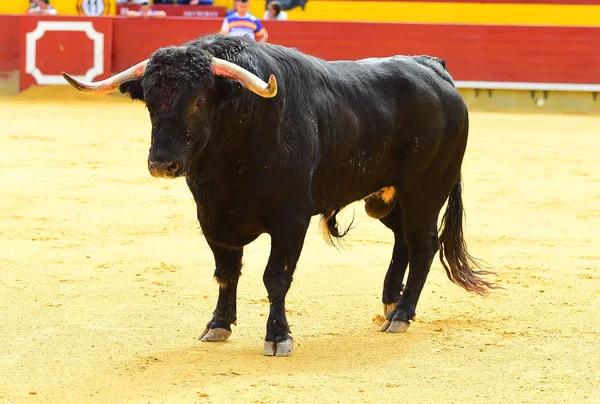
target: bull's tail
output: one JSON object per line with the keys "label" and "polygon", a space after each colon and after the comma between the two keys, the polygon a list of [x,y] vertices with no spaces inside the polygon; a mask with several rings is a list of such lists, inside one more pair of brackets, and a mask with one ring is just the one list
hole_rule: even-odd
{"label": "bull's tail", "polygon": [[448,200],[447,207],[442,219],[439,239],[440,243],[440,260],[450,280],[468,291],[483,295],[488,295],[488,289],[499,288],[497,284],[489,282],[479,276],[482,275],[495,274],[482,268],[481,264],[468,253],[466,244],[463,234],[463,222],[464,208],[462,202],[462,195],[461,179],[460,176],[450,195]]}
{"label": "bull's tail", "polygon": [[337,220],[337,215],[341,209],[337,210],[333,210],[330,215],[323,215],[321,219],[321,225],[323,236],[325,240],[328,245],[335,246],[337,241],[337,245],[341,245],[342,238],[347,235],[349,231],[353,228],[354,216],[346,229],[340,232],[339,226]]}

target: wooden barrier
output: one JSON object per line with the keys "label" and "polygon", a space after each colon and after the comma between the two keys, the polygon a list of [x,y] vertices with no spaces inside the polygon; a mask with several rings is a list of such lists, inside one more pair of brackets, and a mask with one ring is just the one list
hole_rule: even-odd
{"label": "wooden barrier", "polygon": [[61,74],[64,70],[82,80],[87,81],[103,79],[109,77],[112,71],[111,66],[112,57],[113,30],[112,17],[85,18],[21,16],[19,26],[19,35],[14,38],[20,40],[20,87],[21,91],[33,85],[63,85],[65,81]]}
{"label": "wooden barrier", "polygon": [[20,19],[18,17],[7,15],[0,15],[0,71],[18,70],[19,68],[20,53],[19,42],[19,23]]}
{"label": "wooden barrier", "polygon": [[[354,59],[402,54],[427,54],[447,59],[448,68],[460,87],[471,88],[594,91],[600,91],[600,27],[555,27],[469,25],[415,24],[383,24],[340,22],[294,22],[264,21],[271,42],[292,47],[327,60]],[[123,17],[80,18],[76,17],[0,17],[0,70],[19,69],[19,59],[24,81],[30,75],[25,68],[26,49],[17,50],[14,43],[36,29],[32,21],[92,21],[95,27],[103,20],[104,28],[95,28],[99,32],[104,30],[104,72],[123,70],[150,56],[159,47],[181,44],[191,39],[219,31],[222,19],[167,18],[163,19],[130,19]],[[44,65],[56,76],[60,67],[79,74],[90,69],[89,55],[91,43],[82,33],[76,35],[55,33],[44,39]],[[81,52],[87,56],[77,59],[72,52]],[[22,81],[24,87],[33,82]]]}
{"label": "wooden barrier", "polygon": [[[600,88],[600,28],[586,27],[547,27],[405,24],[382,24],[331,22],[293,22],[265,21],[264,24],[269,33],[269,42],[297,48],[302,51],[328,60],[355,59],[403,54],[427,54],[446,59],[450,71],[463,87],[494,88],[503,88],[504,83],[514,89],[536,88],[596,91]],[[196,22],[192,30],[187,29],[185,24],[168,19],[152,24],[148,22],[133,25],[127,20],[115,19],[115,50],[113,66],[116,70],[122,70],[149,56],[156,48],[173,44],[180,44],[196,36],[216,32],[220,26],[220,20],[205,20]],[[135,32],[144,33],[140,36],[148,39],[140,42]],[[125,43],[123,38],[130,38],[131,44]],[[163,33],[152,37],[151,32]]]}
{"label": "wooden barrier", "polygon": [[158,20],[144,19],[138,19],[134,20],[123,17],[115,17],[114,22],[114,31],[113,58],[112,63],[115,71],[121,71],[138,62],[147,58],[158,48],[173,45],[179,45],[203,35],[218,32],[222,24],[222,19],[185,20],[178,18],[167,18]]}

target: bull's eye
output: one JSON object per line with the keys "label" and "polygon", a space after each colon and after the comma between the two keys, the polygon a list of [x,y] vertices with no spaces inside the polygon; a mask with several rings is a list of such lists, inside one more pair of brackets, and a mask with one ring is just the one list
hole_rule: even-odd
{"label": "bull's eye", "polygon": [[202,96],[198,98],[196,102],[196,107],[203,107],[205,105],[206,101],[206,99]]}

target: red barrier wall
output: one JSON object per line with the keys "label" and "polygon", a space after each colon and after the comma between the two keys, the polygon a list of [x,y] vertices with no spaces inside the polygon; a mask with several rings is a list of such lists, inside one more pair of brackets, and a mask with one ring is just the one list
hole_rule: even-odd
{"label": "red barrier wall", "polygon": [[181,18],[149,19],[132,19],[124,17],[115,17],[113,21],[113,28],[114,36],[112,65],[115,71],[123,70],[134,64],[147,58],[158,48],[171,45],[179,45],[185,42],[210,33],[214,33],[219,31],[222,23],[222,19],[185,19]]}
{"label": "red barrier wall", "polygon": [[[292,47],[328,60],[353,59],[401,54],[428,54],[446,59],[450,71],[457,81],[515,83],[558,83],[591,84],[579,90],[594,91],[600,87],[600,27],[561,27],[460,25],[323,22],[292,22],[264,21],[271,42]],[[163,19],[130,19],[123,17],[101,17],[97,18],[59,17],[54,20],[85,21],[102,21],[112,27],[112,41],[105,41],[106,61],[113,72],[123,70],[147,58],[159,47],[181,44],[194,38],[219,31],[222,19],[193,19],[176,17]],[[86,40],[82,35],[57,34],[48,36],[49,41],[44,47],[48,49],[45,64],[51,70],[67,69],[79,73],[89,66],[89,49],[81,46]],[[30,24],[19,33],[19,25],[38,17],[0,16],[0,69],[13,70],[18,68],[17,38],[22,38],[33,29]],[[79,52],[83,48],[87,62],[78,62],[71,52]],[[20,55],[22,68],[25,54]]]}
{"label": "red barrier wall", "polygon": [[62,71],[68,71],[71,75],[78,76],[87,81],[103,79],[109,77],[112,71],[111,66],[112,57],[113,30],[112,17],[100,17],[94,18],[86,17],[74,19],[70,17],[53,17],[21,16],[19,25],[20,51],[20,87],[21,91],[35,84],[61,84],[65,82],[61,75]]}
{"label": "red barrier wall", "polygon": [[[447,64],[455,80],[522,82],[600,84],[600,28],[574,27],[497,26],[465,25],[389,24],[330,22],[288,22],[265,21],[264,24],[269,33],[269,42],[297,48],[302,51],[329,60],[390,56],[397,54],[427,54],[447,59]],[[115,22],[115,36],[113,69],[122,70],[148,57],[155,49],[172,44],[180,44],[197,36],[217,32],[222,20],[196,20],[192,26],[168,19],[159,21],[140,21],[133,24],[128,20],[118,18]],[[140,43],[135,33],[141,33],[141,37],[146,39]],[[162,35],[151,35],[158,31]]]}
{"label": "red barrier wall", "polygon": [[7,71],[19,69],[19,60],[20,56],[19,41],[19,18],[7,15],[0,15],[0,71]]}

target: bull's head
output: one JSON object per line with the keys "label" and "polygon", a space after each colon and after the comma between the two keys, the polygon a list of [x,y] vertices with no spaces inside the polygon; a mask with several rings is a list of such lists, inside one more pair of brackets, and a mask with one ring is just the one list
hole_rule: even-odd
{"label": "bull's head", "polygon": [[173,178],[186,175],[191,163],[191,157],[205,146],[211,136],[212,124],[220,93],[219,78],[223,78],[236,80],[245,88],[262,97],[271,98],[277,94],[277,85],[274,75],[270,75],[268,84],[249,71],[233,63],[217,58],[197,49],[189,49],[185,47],[169,47],[155,52],[152,57],[106,80],[94,83],[81,82],[63,72],[65,79],[75,88],[88,94],[108,94],[119,89],[123,93],[129,93],[132,98],[145,101],[150,114],[152,126],[152,140],[148,160],[148,169],[153,177]]}

